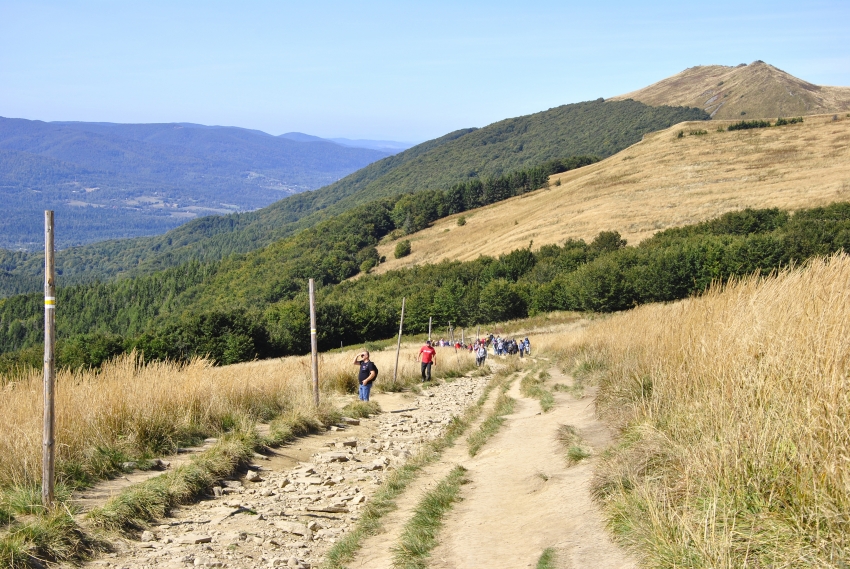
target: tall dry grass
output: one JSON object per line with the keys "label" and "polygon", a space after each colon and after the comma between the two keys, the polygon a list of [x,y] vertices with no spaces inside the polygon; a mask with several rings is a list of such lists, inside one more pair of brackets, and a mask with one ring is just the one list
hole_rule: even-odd
{"label": "tall dry grass", "polygon": [[[430,227],[404,238],[411,241],[413,253],[398,260],[392,257],[396,242],[386,239],[376,248],[389,259],[372,270],[378,274],[401,268],[447,260],[471,261],[482,255],[498,256],[508,250],[533,244],[534,249],[575,237],[589,241],[602,230],[616,230],[633,245],[650,237],[659,230],[696,223],[749,207],[796,210],[850,200],[850,118],[842,114],[838,122],[830,116],[806,116],[804,124],[787,127],[718,133],[714,130],[718,124],[701,122],[684,123],[644,136],[644,140],[598,163],[550,177],[550,188],[435,221]],[[709,135],[676,138],[677,132],[709,128]],[[456,225],[460,214],[466,217],[465,226]],[[492,239],[496,227],[500,239]]]}
{"label": "tall dry grass", "polygon": [[[56,414],[57,459],[60,473],[72,482],[91,480],[113,473],[120,461],[166,453],[193,440],[220,433],[240,424],[265,420],[288,413],[314,414],[309,356],[291,357],[215,368],[202,359],[183,365],[166,362],[143,364],[132,354],[106,364],[96,372],[60,372],[57,377]],[[35,485],[41,478],[42,383],[40,371],[0,386],[0,489]],[[320,355],[320,375],[323,400],[333,400],[335,392],[356,390],[356,367],[351,363],[357,350],[350,352]],[[414,359],[419,347],[410,344],[401,351],[399,381],[390,387],[396,350],[373,352],[373,358],[380,370],[377,388],[403,389],[419,374]],[[463,352],[457,357],[453,352],[440,359],[438,367],[442,372],[470,368],[473,357]]]}
{"label": "tall dry grass", "polygon": [[594,490],[607,506],[614,531],[643,555],[649,567],[845,567],[850,557],[850,265],[850,257],[843,254],[766,278],[746,278],[712,290],[701,297],[669,305],[650,305],[592,324],[579,334],[548,340],[580,360],[604,366],[598,399],[599,410],[623,427],[622,443],[600,464]]}

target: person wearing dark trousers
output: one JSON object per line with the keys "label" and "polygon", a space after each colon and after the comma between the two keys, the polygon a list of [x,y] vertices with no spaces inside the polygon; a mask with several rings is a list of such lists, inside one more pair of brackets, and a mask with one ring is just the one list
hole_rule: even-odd
{"label": "person wearing dark trousers", "polygon": [[431,381],[431,368],[436,362],[436,351],[432,345],[431,340],[427,340],[425,345],[421,348],[417,359],[421,362],[421,374],[423,382]]}
{"label": "person wearing dark trousers", "polygon": [[360,366],[358,377],[359,389],[359,399],[362,401],[369,401],[370,393],[372,385],[378,374],[378,370],[376,366],[370,359],[370,355],[368,351],[363,351],[355,357],[354,364]]}

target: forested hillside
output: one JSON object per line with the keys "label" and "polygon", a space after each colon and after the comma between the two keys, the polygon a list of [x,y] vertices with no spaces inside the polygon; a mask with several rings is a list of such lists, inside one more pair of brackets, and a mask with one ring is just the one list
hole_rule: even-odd
{"label": "forested hillside", "polygon": [[392,152],[345,146],[328,141],[301,142],[247,129],[183,124],[50,123],[20,119],[0,118],[0,195],[7,215],[0,219],[0,246],[7,248],[38,248],[43,230],[41,223],[43,209],[54,209],[63,226],[56,239],[61,247],[108,239],[161,233],[197,216],[257,209],[294,193],[324,186]]}
{"label": "forested hillside", "polygon": [[[563,106],[534,114],[498,122],[483,128],[460,130],[376,162],[324,188],[291,196],[256,212],[202,218],[157,237],[100,243],[61,251],[57,256],[57,267],[64,285],[123,275],[143,275],[191,261],[212,261],[258,249],[353,207],[380,198],[426,189],[445,189],[464,181],[496,177],[516,169],[537,166],[546,161],[578,155],[608,156],[640,140],[643,135],[688,120],[707,120],[708,115],[697,109],[648,106],[634,101],[606,102],[599,100]],[[7,272],[0,276],[0,296],[27,290],[41,272],[41,255],[15,256],[0,252],[0,268]],[[62,227],[62,216],[57,216],[58,232]]]}
{"label": "forested hillside", "polygon": [[[440,216],[485,203],[495,187],[511,187],[503,181],[480,186],[460,183],[449,190],[429,192],[418,199],[386,198],[357,208],[259,251],[214,263],[192,263],[145,277],[60,289],[57,313],[60,341],[60,365],[97,365],[103,358],[132,349],[142,350],[148,358],[186,358],[208,354],[221,364],[304,352],[308,347],[305,281],[312,276],[319,284],[320,347],[324,348],[382,338],[393,333],[402,296],[407,298],[406,330],[410,333],[426,330],[429,315],[441,326],[450,320],[458,326],[470,326],[554,310],[616,311],[644,303],[679,299],[704,290],[710,283],[804,261],[812,256],[850,249],[850,203],[790,213],[780,210],[746,210],[697,225],[664,231],[632,248],[615,232],[601,232],[591,243],[572,239],[561,245],[547,245],[538,250],[518,249],[497,258],[485,256],[469,262],[447,262],[349,279],[380,262],[374,245],[382,235],[399,232],[410,218]],[[41,298],[37,293],[0,300],[0,366],[40,363]],[[526,191],[520,185],[510,191]]]}

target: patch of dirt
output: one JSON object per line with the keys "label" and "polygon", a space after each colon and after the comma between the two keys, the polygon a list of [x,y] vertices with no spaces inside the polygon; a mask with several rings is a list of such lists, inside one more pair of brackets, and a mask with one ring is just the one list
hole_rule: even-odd
{"label": "patch of dirt", "polygon": [[[555,393],[556,407],[548,413],[541,413],[539,401],[520,397],[518,381],[509,392],[517,400],[516,411],[477,457],[462,461],[472,482],[463,491],[464,498],[448,516],[440,533],[441,544],[433,551],[430,567],[437,569],[508,568],[534,567],[545,548],[556,548],[559,565],[565,569],[582,568],[611,569],[636,568],[638,564],[611,540],[598,507],[591,499],[590,484],[595,460],[591,458],[571,467],[566,466],[565,450],[556,439],[558,427],[563,424],[575,426],[597,454],[611,442],[611,435],[594,414],[594,388],[587,388],[585,397],[576,400],[569,394]],[[551,369],[548,384],[573,382],[555,369]]]}

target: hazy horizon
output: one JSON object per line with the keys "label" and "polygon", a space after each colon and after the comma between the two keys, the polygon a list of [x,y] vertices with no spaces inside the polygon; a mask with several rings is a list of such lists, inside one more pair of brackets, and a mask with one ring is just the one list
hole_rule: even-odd
{"label": "hazy horizon", "polygon": [[709,64],[734,65],[762,60],[812,83],[850,86],[850,7],[841,2],[720,2],[708,13],[700,6],[669,2],[574,5],[547,1],[518,4],[507,2],[436,2],[420,7],[380,1],[355,6],[340,1],[293,5],[265,2],[242,4],[155,1],[141,5],[90,2],[5,1],[0,8],[0,115],[34,120],[133,123],[185,122],[255,129],[275,135],[298,131],[320,137],[414,142],[427,140],[460,128],[473,127],[566,104],[627,93],[694,66]]}

